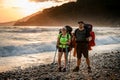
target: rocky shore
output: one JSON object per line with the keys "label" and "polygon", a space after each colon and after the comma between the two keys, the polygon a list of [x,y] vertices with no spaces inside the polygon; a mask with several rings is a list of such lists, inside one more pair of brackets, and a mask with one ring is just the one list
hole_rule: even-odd
{"label": "rocky shore", "polygon": [[23,70],[24,69],[19,69],[5,72],[1,72],[0,75],[0,80],[120,80],[120,51],[112,51],[109,53],[103,53],[99,54],[97,53],[93,53],[92,57],[91,55],[90,57],[91,63],[92,73],[88,73],[87,68],[87,64],[86,66],[85,60],[86,59],[82,58],[82,62],[80,66],[80,71],[78,72],[72,72],[73,69],[76,65],[76,59],[74,59],[72,58],[70,62],[70,68],[68,68],[67,72],[58,72],[57,69],[57,64],[56,62],[53,66],[53,64],[49,64],[36,66],[30,67]]}

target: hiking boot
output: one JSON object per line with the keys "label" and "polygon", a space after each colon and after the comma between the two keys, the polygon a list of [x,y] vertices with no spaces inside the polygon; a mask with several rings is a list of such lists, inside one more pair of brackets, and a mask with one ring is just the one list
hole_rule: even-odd
{"label": "hiking boot", "polygon": [[58,72],[61,72],[62,67],[59,67],[58,70]]}
{"label": "hiking boot", "polygon": [[63,68],[63,72],[66,72],[66,68]]}
{"label": "hiking boot", "polygon": [[73,72],[78,72],[79,71],[79,67],[77,65],[73,70]]}
{"label": "hiking boot", "polygon": [[92,72],[91,67],[88,67],[88,73],[91,73]]}

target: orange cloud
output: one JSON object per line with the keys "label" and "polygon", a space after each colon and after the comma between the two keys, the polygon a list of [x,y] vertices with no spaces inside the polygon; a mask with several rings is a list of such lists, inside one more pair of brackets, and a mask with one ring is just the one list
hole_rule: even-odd
{"label": "orange cloud", "polygon": [[39,2],[44,2],[48,1],[61,2],[66,2],[73,1],[77,1],[75,0],[30,0],[28,1]]}

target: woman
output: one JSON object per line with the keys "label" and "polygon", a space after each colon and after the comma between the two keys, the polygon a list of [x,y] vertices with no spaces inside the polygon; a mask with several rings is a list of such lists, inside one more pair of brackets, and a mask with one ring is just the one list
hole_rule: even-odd
{"label": "woman", "polygon": [[60,73],[62,68],[61,65],[61,59],[63,54],[64,54],[65,64],[64,65],[63,72],[66,72],[67,58],[69,50],[69,46],[70,44],[71,38],[70,34],[67,33],[67,30],[64,26],[61,30],[61,32],[58,36],[57,42],[58,52],[58,70]]}

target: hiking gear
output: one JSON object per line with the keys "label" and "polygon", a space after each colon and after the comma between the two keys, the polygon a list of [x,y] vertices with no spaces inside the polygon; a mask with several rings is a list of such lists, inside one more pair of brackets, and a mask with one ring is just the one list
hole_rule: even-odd
{"label": "hiking gear", "polygon": [[[66,25],[64,28],[66,29],[67,33],[71,35],[72,30],[73,30],[71,26]],[[61,32],[61,28],[59,31],[59,35]]]}
{"label": "hiking gear", "polygon": [[88,50],[92,50],[91,46],[92,47],[95,46],[95,34],[93,30],[92,31],[93,27],[91,24],[86,24],[84,25],[85,27],[88,31],[89,32],[92,39],[92,40],[89,41],[89,45]]}
{"label": "hiking gear", "polygon": [[[84,24],[84,27],[86,31],[86,37],[89,37],[90,35],[90,31],[91,31],[93,26],[90,24]],[[76,35],[77,30],[79,30],[79,29],[80,28],[76,29],[74,35],[75,33],[75,37]]]}
{"label": "hiking gear", "polygon": [[68,55],[69,51],[68,53],[68,48],[66,46],[66,65],[68,65]]}
{"label": "hiking gear", "polygon": [[73,30],[71,26],[66,25],[65,27],[66,27],[68,35],[69,33],[71,37],[71,43],[69,44],[70,48],[71,51],[73,47],[72,40],[72,30]]}
{"label": "hiking gear", "polygon": [[92,31],[91,30],[90,35],[92,39],[93,40],[89,41],[89,43],[88,50],[92,50],[93,49],[91,47],[95,46],[95,33]]}
{"label": "hiking gear", "polygon": [[91,67],[88,67],[88,73],[91,73],[92,72]]}
{"label": "hiking gear", "polygon": [[70,50],[69,59],[69,70],[70,72],[70,68],[71,56],[71,52]]}
{"label": "hiking gear", "polygon": [[[67,31],[67,35],[68,34],[72,37],[72,33],[71,35],[72,30],[73,30],[71,26],[67,25],[64,27]],[[72,51],[73,46],[72,45],[72,38],[71,39],[71,44],[70,42],[69,46]],[[59,31],[59,34],[61,34],[61,28]],[[69,36],[67,36],[67,39],[69,39]],[[60,37],[61,39],[62,34]]]}
{"label": "hiking gear", "polygon": [[58,70],[58,72],[61,72],[62,67],[59,67]]}
{"label": "hiking gear", "polygon": [[95,46],[95,34],[92,30],[90,33],[90,35],[92,38],[93,39],[89,42],[90,46]]}
{"label": "hiking gear", "polygon": [[68,32],[71,36],[72,29],[73,31],[72,27],[71,27],[67,25],[65,27],[67,30],[67,34]]}
{"label": "hiking gear", "polygon": [[66,68],[63,68],[63,72],[66,72]]}
{"label": "hiking gear", "polygon": [[[62,37],[62,33],[60,33],[59,37],[58,35],[59,39]],[[69,34],[67,32],[67,39],[69,39]]]}
{"label": "hiking gear", "polygon": [[67,61],[66,61],[68,65],[68,48],[66,46],[66,53]]}
{"label": "hiking gear", "polygon": [[88,69],[91,69],[91,67],[88,67]]}
{"label": "hiking gear", "polygon": [[78,72],[79,71],[79,67],[77,65],[73,70],[73,72]]}
{"label": "hiking gear", "polygon": [[89,33],[92,31],[93,26],[90,24],[84,24],[85,29],[87,29]]}
{"label": "hiking gear", "polygon": [[56,47],[55,54],[53,59],[53,63],[51,64],[55,64],[55,60],[57,52],[57,48]]}
{"label": "hiking gear", "polygon": [[[80,31],[79,28],[77,28],[74,33],[75,38],[77,35],[77,33],[82,32],[82,33],[80,34],[85,33],[85,38],[86,38],[90,37],[90,33],[89,32],[85,27],[84,30]],[[86,39],[86,41],[87,41],[87,40]]]}
{"label": "hiking gear", "polygon": [[64,37],[61,32],[58,36],[59,40],[59,47],[64,48],[68,47],[68,44],[66,47],[66,45],[68,41],[71,37],[71,36],[67,33]]}

